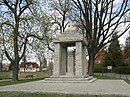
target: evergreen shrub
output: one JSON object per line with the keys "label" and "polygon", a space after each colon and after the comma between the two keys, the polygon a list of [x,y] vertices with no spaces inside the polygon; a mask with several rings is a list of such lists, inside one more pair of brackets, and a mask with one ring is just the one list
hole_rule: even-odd
{"label": "evergreen shrub", "polygon": [[124,74],[130,74],[130,66],[118,66],[120,67],[116,67],[114,71],[115,73]]}
{"label": "evergreen shrub", "polygon": [[95,64],[94,67],[94,73],[107,73],[108,72],[107,67],[105,67],[101,64]]}

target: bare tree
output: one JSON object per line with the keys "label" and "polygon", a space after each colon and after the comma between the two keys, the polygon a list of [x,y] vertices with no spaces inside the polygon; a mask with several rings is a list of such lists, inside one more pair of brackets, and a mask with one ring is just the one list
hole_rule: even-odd
{"label": "bare tree", "polygon": [[[26,45],[28,41],[28,36],[29,38],[28,34],[25,34],[24,37],[21,37],[22,33],[19,33],[23,31],[20,28],[23,20],[24,21],[30,19],[28,18],[23,17],[23,14],[27,13],[29,6],[31,6],[33,4],[33,0],[2,0],[0,1],[1,13],[2,13],[1,24],[0,23],[2,30],[3,28],[3,38],[4,36],[3,42],[5,53],[6,56],[13,65],[13,81],[19,80],[18,79],[18,70],[19,62],[22,58],[24,55],[26,49]],[[7,40],[11,41],[11,46],[10,48],[8,44],[7,45]],[[11,47],[12,50],[12,54],[8,54],[10,53],[8,52]],[[5,35],[6,36],[9,36],[7,37],[6,38],[5,40]],[[4,10],[1,9],[4,8]]]}
{"label": "bare tree", "polygon": [[[103,47],[115,39],[112,39],[113,34],[117,32],[117,31],[120,33],[117,33],[118,35],[117,39],[118,38],[124,34],[130,28],[130,24],[127,22],[130,22],[130,21],[125,21],[126,25],[125,25],[122,24],[124,23],[123,19],[124,15],[130,11],[130,7],[128,6],[129,4],[129,0],[93,0],[72,0],[72,1],[77,9],[79,10],[80,16],[81,26],[83,27],[84,31],[84,33],[83,31],[85,37],[88,42],[87,47],[89,58],[89,63],[88,61],[89,67],[88,66],[89,71],[89,75],[94,75],[94,59],[97,52]],[[123,28],[120,27],[123,25],[123,27]]]}
{"label": "bare tree", "polygon": [[[32,49],[36,54],[36,56],[40,63],[40,72],[42,69],[42,67],[46,67],[47,63],[46,64],[45,51],[47,54],[47,49],[49,49],[49,51],[54,52],[53,48],[51,42],[52,44],[52,41],[53,33],[55,29],[52,29],[53,24],[52,23],[52,15],[48,14],[50,13],[45,13],[45,10],[43,8],[43,4],[45,2],[41,2],[42,4],[39,5],[41,6],[35,6],[35,4],[32,8],[32,13],[36,20],[37,20],[38,32],[37,34],[44,36],[44,39],[40,38],[35,39],[37,38],[35,37],[34,36],[32,43],[31,41],[30,45]],[[33,24],[32,22],[31,24]],[[31,26],[30,28],[32,28]]]}
{"label": "bare tree", "polygon": [[[37,25],[38,30],[37,28],[38,31],[36,31],[37,35],[37,38],[35,35],[34,38],[36,38],[46,45],[49,50],[53,52],[54,52],[53,48],[51,47],[52,45],[51,46],[52,41],[52,37],[55,35],[54,31],[55,33],[55,29],[53,27],[52,19],[53,15],[51,14],[48,13],[50,12],[47,12],[45,8],[47,8],[44,6],[47,6],[45,0],[41,0],[40,2],[36,4],[31,7],[31,12],[34,17],[37,21],[36,23]],[[42,38],[39,37],[43,36],[42,37]],[[32,22],[31,24],[33,24]],[[43,38],[44,36],[44,40]],[[49,8],[48,9],[49,11]]]}
{"label": "bare tree", "polygon": [[51,2],[51,6],[54,12],[53,15],[53,20],[54,20],[53,24],[57,24],[59,29],[60,29],[60,33],[63,33],[65,30],[68,23],[68,20],[67,20],[69,16],[69,14],[71,10],[71,4],[70,0],[56,0]]}
{"label": "bare tree", "polygon": [[47,64],[46,65],[46,60],[45,55],[47,52],[46,53],[47,45],[45,44],[46,43],[37,39],[34,39],[34,41],[32,45],[30,46],[32,46],[32,50],[36,53],[36,56],[39,61],[40,65],[40,72],[44,66],[45,68]]}

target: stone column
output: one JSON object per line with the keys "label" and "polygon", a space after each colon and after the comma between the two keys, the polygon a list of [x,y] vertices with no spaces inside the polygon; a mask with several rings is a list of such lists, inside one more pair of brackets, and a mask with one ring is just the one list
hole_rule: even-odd
{"label": "stone column", "polygon": [[62,48],[62,52],[61,57],[62,57],[61,62],[62,60],[61,69],[61,75],[65,75],[66,74],[66,70],[67,60],[67,47],[63,46]]}
{"label": "stone column", "polygon": [[59,76],[60,75],[61,63],[61,44],[59,43],[55,43],[54,46],[55,46],[54,55],[54,59],[53,72],[53,76]]}
{"label": "stone column", "polygon": [[83,75],[86,75],[87,70],[87,66],[85,65],[87,65],[86,54],[86,46],[83,46]]}
{"label": "stone column", "polygon": [[68,58],[67,63],[67,68],[68,72],[67,70],[67,76],[74,76],[74,68],[75,60],[74,51],[70,51],[72,52],[68,52],[68,55],[67,60]]}
{"label": "stone column", "polygon": [[82,76],[83,75],[83,71],[82,73],[83,69],[82,71],[83,67],[82,64],[83,66],[83,60],[82,62],[83,58],[82,46],[82,42],[76,42],[76,46],[75,59],[76,64],[75,67],[75,71],[76,69],[75,74],[77,76]]}

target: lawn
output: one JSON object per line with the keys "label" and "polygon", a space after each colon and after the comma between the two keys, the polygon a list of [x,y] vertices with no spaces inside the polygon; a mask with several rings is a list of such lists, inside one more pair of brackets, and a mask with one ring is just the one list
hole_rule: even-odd
{"label": "lawn", "polygon": [[[0,80],[0,86],[12,85],[12,84],[20,84],[20,83],[32,82],[33,81],[43,80],[45,77],[49,76],[49,74],[45,72],[19,72],[19,78],[20,80],[16,81],[16,82],[13,82],[12,79],[9,78],[10,74],[12,74],[12,72],[0,72],[0,78],[2,78],[2,80]],[[33,79],[27,79],[25,78],[26,75],[33,75],[34,78]],[[6,81],[5,81],[6,78]],[[3,81],[2,81],[3,80]]]}
{"label": "lawn", "polygon": [[[11,81],[13,80],[9,78],[10,74],[12,74],[12,72],[0,72],[0,78],[4,79],[2,80],[4,81],[0,80],[0,86],[4,86],[8,85],[17,84],[29,82],[35,81],[42,80],[46,77],[51,76],[46,72],[19,72],[19,74],[18,75],[20,80],[19,80],[15,82]],[[33,75],[33,79],[26,79],[25,76],[28,75]],[[6,78],[6,82],[5,80]]]}
{"label": "lawn", "polygon": [[98,79],[101,79],[108,80],[106,79],[111,80],[123,80],[127,82],[129,84],[130,84],[130,80],[123,79],[117,78],[106,76],[101,76],[95,75],[94,77]]}
{"label": "lawn", "polygon": [[[18,78],[25,78],[26,75],[33,75],[33,77],[46,77],[51,75],[47,72],[19,72],[18,76],[20,77]],[[12,71],[8,72],[0,72],[0,78],[5,79],[9,79],[10,78],[10,74],[12,74]]]}
{"label": "lawn", "polygon": [[12,73],[8,72],[0,72],[0,79],[9,79],[9,75]]}
{"label": "lawn", "polygon": [[33,75],[33,77],[44,77],[51,76],[46,72],[19,72],[19,78],[25,78],[26,75]]}
{"label": "lawn", "polygon": [[0,81],[0,86],[4,86],[9,85],[17,84],[29,82],[41,80],[45,79],[43,78],[36,78],[32,79],[25,79],[19,80],[15,82],[14,82],[11,80],[4,81]]}
{"label": "lawn", "polygon": [[99,95],[100,96],[94,95],[96,96],[88,95],[80,95],[66,94],[60,94],[46,93],[31,93],[17,92],[0,92],[0,97],[128,97],[126,96],[120,96],[110,95],[112,96],[106,95],[103,96]]}

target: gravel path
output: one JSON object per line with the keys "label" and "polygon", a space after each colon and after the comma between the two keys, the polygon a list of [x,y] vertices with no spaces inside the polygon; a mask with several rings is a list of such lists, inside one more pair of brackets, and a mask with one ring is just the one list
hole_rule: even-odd
{"label": "gravel path", "polygon": [[52,93],[58,93],[75,94],[82,94],[99,95],[105,94],[112,95],[119,95],[130,96],[130,85],[125,82],[126,81],[120,80],[96,80],[95,82],[91,83],[44,83],[44,82],[42,79],[41,81],[37,81],[33,82],[25,83],[13,85],[0,87],[0,91],[18,91],[31,92],[35,92]]}

